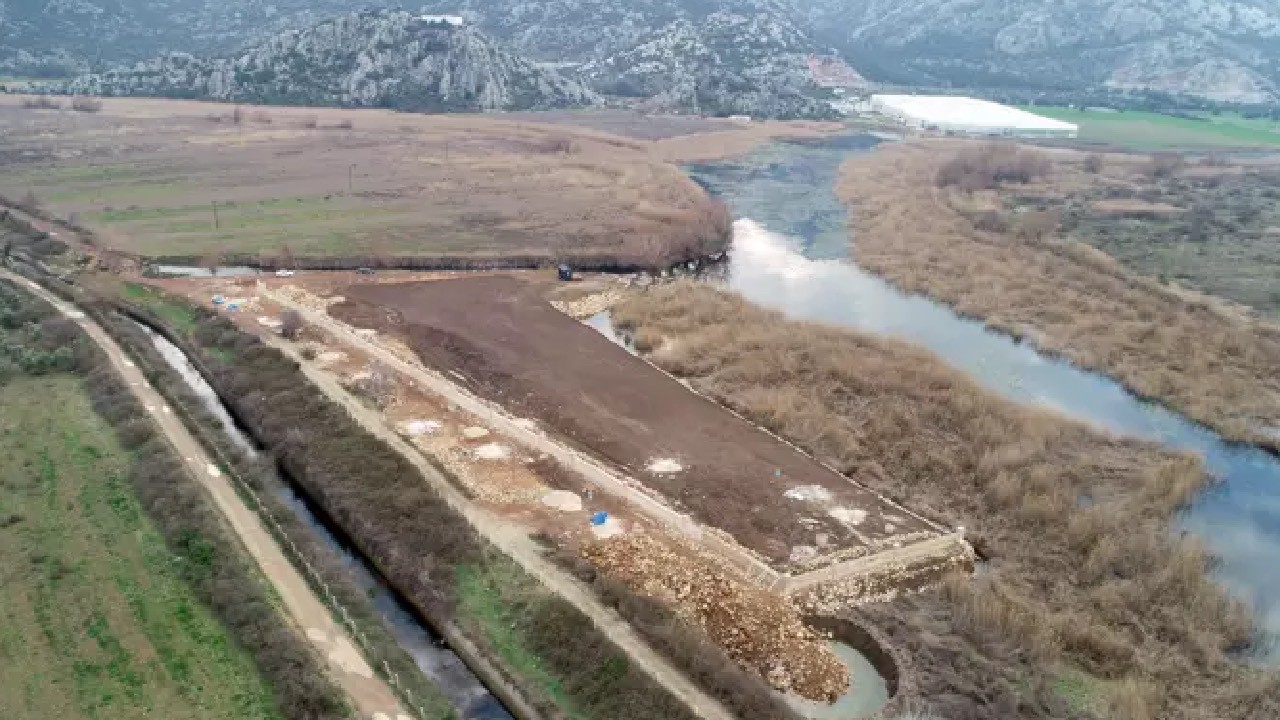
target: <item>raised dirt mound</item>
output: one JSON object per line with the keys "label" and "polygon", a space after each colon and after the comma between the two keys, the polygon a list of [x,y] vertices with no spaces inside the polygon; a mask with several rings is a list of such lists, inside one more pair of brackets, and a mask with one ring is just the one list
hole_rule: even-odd
{"label": "raised dirt mound", "polygon": [[612,538],[584,546],[581,554],[601,570],[627,584],[632,590],[670,604],[682,615],[694,621],[739,664],[763,676],[774,688],[812,700],[831,702],[846,692],[849,685],[848,669],[833,652],[825,639],[802,621],[799,611],[786,599],[743,583],[717,570],[717,564],[690,548],[650,535],[631,534]]}

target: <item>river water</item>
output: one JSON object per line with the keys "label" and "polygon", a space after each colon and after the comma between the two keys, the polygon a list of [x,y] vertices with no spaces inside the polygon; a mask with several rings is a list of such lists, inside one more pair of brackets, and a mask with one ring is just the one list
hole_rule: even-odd
{"label": "river water", "polygon": [[[839,165],[853,153],[867,151],[879,141],[867,136],[848,136],[821,143],[778,143],[740,161],[688,167],[691,177],[726,201],[737,218],[726,278],[727,285],[754,301],[799,319],[820,321],[888,335],[923,345],[996,392],[1014,401],[1047,406],[1111,432],[1156,440],[1168,446],[1201,454],[1210,472],[1218,479],[1178,520],[1179,529],[1196,533],[1221,560],[1217,575],[1223,584],[1253,607],[1264,633],[1280,636],[1280,574],[1273,569],[1280,556],[1280,460],[1260,449],[1227,443],[1215,433],[1157,405],[1139,401],[1111,379],[1038,354],[1032,347],[986,329],[980,323],[962,318],[946,307],[918,296],[907,296],[852,262],[846,212],[833,193]],[[1280,647],[1265,639],[1254,652],[1262,661],[1280,663]]]}
{"label": "river water", "polygon": [[[456,654],[442,646],[439,636],[422,623],[370,563],[325,524],[307,501],[286,484],[280,484],[276,494],[312,534],[337,555],[361,589],[365,591],[398,644],[411,656],[424,675],[434,682],[468,720],[511,720],[512,716],[469,669]],[[241,449],[251,454],[258,452],[251,440],[237,425],[212,388],[194,367],[180,348],[146,326],[142,326],[166,362],[179,373],[209,411],[220,420],[229,438]]]}

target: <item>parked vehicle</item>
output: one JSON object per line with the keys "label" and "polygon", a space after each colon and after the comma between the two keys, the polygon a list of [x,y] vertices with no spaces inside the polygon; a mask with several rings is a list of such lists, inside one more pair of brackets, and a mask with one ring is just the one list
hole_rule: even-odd
{"label": "parked vehicle", "polygon": [[295,271],[287,269],[278,269],[275,273],[275,277],[292,277],[296,275]]}
{"label": "parked vehicle", "polygon": [[372,275],[376,272],[373,268],[365,267],[361,267],[356,269],[355,273],[362,275]]}

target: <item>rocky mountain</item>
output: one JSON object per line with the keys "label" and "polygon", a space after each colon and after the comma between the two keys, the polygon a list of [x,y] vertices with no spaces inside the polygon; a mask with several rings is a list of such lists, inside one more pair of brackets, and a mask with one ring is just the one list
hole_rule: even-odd
{"label": "rocky mountain", "polygon": [[[1280,92],[1280,0],[809,0],[421,0],[424,12],[459,15],[474,27],[533,60],[581,68],[599,89],[649,93],[658,104],[692,105],[696,86],[699,106],[758,114],[802,114],[822,108],[796,58],[836,53],[869,79],[895,84],[1039,90],[1151,90],[1246,102],[1272,102]],[[37,73],[52,69],[137,61],[174,50],[222,58],[280,31],[295,31],[348,11],[341,0],[0,0],[0,72]],[[404,0],[365,0],[374,6],[392,6]]]}
{"label": "rocky mountain", "polygon": [[584,78],[601,91],[614,95],[648,98],[647,105],[666,110],[690,110],[722,115],[742,114],[769,117],[818,117],[835,114],[808,68],[808,59],[815,46],[805,32],[782,16],[765,13],[745,14],[718,12],[696,21],[682,18],[639,36],[635,45],[585,64],[580,70]]}
{"label": "rocky mountain", "polygon": [[477,111],[503,109],[544,109],[597,104],[600,98],[582,84],[499,46],[478,30],[454,18],[411,14],[400,10],[346,14],[302,30],[281,33],[229,57],[213,59],[198,58],[188,53],[174,53],[121,69],[86,75],[56,87],[58,91],[113,96],[119,95],[200,98],[243,102],[391,107],[409,110],[446,111]]}
{"label": "rocky mountain", "polygon": [[822,40],[842,49],[855,67],[879,80],[913,84],[1069,89],[1109,88],[1151,90],[1241,102],[1273,102],[1280,80],[1280,3],[1270,0],[980,0],[797,0],[795,6]]}

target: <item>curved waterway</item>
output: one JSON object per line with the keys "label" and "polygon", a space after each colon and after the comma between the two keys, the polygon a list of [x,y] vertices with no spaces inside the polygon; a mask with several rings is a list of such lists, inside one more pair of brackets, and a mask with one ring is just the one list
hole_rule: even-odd
{"label": "curved waterway", "polygon": [[[413,659],[425,676],[435,683],[467,720],[512,720],[512,716],[469,669],[457,655],[442,645],[441,638],[421,621],[370,563],[324,522],[309,502],[284,483],[278,487],[277,495],[311,533],[337,555],[361,589],[365,591],[396,641]],[[154,345],[169,365],[179,373],[208,410],[220,420],[226,433],[235,444],[248,453],[256,454],[256,448],[249,438],[237,425],[213,389],[178,347],[143,324]]]}
{"label": "curved waterway", "polygon": [[[982,324],[961,317],[947,307],[921,297],[903,294],[886,282],[860,269],[851,258],[846,212],[833,193],[839,165],[853,153],[867,151],[879,141],[867,136],[848,136],[820,143],[779,143],[740,161],[687,167],[691,177],[727,202],[737,217],[725,282],[749,299],[798,319],[819,321],[887,335],[924,345],[995,392],[1015,401],[1046,406],[1115,433],[1156,440],[1170,447],[1199,453],[1217,479],[1178,520],[1178,529],[1195,533],[1222,560],[1216,574],[1223,584],[1252,606],[1264,633],[1280,637],[1280,574],[1273,569],[1280,556],[1280,460],[1261,449],[1228,443],[1214,432],[1160,406],[1141,401],[1108,378],[1042,355],[1030,346],[985,329]],[[1262,661],[1280,663],[1280,649],[1274,641],[1264,641],[1254,654]]]}

